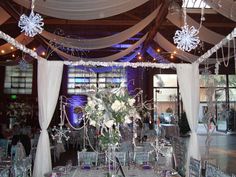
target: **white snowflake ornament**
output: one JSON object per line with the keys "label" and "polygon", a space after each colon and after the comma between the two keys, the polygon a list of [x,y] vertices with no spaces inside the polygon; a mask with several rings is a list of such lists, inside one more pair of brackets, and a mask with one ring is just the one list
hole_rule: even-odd
{"label": "white snowflake ornament", "polygon": [[23,59],[19,61],[19,67],[21,71],[26,71],[28,68],[29,67],[27,61]]}
{"label": "white snowflake ornament", "polygon": [[18,25],[21,29],[21,33],[22,32],[24,31],[26,36],[33,37],[38,34],[42,32],[43,31],[44,21],[43,23],[43,18],[37,13],[35,14],[33,10],[32,10],[28,18],[27,14],[26,16],[25,14],[21,15],[20,19],[18,23]]}
{"label": "white snowflake ornament", "polygon": [[194,26],[189,27],[186,23],[182,28],[181,26],[181,30],[177,30],[175,33],[175,36],[173,37],[175,45],[176,44],[177,44],[177,48],[188,52],[197,47],[200,41],[198,36],[199,32]]}

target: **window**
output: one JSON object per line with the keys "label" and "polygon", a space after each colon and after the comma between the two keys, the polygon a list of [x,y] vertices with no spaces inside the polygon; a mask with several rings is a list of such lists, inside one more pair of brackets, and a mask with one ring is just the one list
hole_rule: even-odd
{"label": "window", "polygon": [[102,89],[110,87],[118,87],[122,81],[125,77],[125,73],[123,69],[117,69],[114,71],[103,73],[97,73],[89,71],[85,71],[75,66],[69,66],[68,71],[68,84],[67,86],[68,90],[68,94],[78,94],[82,93],[86,91],[90,91],[94,88]]}
{"label": "window", "polygon": [[178,98],[177,79],[177,75],[175,74],[157,74],[159,75],[154,75],[153,81],[154,91],[153,89],[154,107],[154,117],[155,121],[159,116],[161,123],[173,123],[178,111],[178,102],[177,104]]}
{"label": "window", "polygon": [[32,92],[32,86],[33,72],[33,68],[32,64],[29,64],[27,70],[20,70],[19,66],[6,66],[5,76],[4,89],[4,93],[9,94],[31,94]]}
{"label": "window", "polygon": [[187,5],[186,4],[187,8],[203,8],[201,7],[207,8],[211,8],[202,0],[185,0]]}

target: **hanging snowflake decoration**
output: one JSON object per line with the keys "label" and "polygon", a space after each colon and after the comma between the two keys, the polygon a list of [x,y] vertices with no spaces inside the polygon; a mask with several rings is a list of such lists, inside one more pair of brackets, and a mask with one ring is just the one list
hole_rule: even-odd
{"label": "hanging snowflake decoration", "polygon": [[43,18],[37,13],[35,14],[33,10],[32,10],[29,16],[29,17],[25,15],[26,14],[21,15],[19,22],[18,21],[18,25],[21,29],[21,33],[22,32],[24,31],[26,36],[33,37],[39,33],[41,33],[43,31],[44,21],[43,23]]}
{"label": "hanging snowflake decoration", "polygon": [[52,128],[52,132],[55,132],[56,133],[51,135],[53,140],[57,140],[57,143],[62,143],[62,138],[64,137],[67,142],[69,138],[70,138],[67,134],[71,132],[69,128],[65,129],[63,128],[63,124],[61,123],[59,123],[59,127],[58,129],[55,125],[53,129]]}
{"label": "hanging snowflake decoration", "polygon": [[23,59],[19,61],[19,67],[21,71],[26,71],[28,68],[29,67],[27,61]]}
{"label": "hanging snowflake decoration", "polygon": [[175,45],[176,44],[177,44],[177,48],[188,52],[197,47],[200,41],[198,36],[199,32],[194,26],[189,27],[186,23],[183,27],[180,28],[183,30],[177,30],[174,37],[173,37]]}

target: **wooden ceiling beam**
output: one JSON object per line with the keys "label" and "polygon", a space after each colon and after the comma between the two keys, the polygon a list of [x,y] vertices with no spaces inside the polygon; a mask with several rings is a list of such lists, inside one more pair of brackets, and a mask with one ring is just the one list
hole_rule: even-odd
{"label": "wooden ceiling beam", "polygon": [[146,50],[149,46],[151,42],[160,28],[160,27],[166,18],[166,17],[168,13],[168,8],[171,1],[172,0],[161,0],[160,10],[156,17],[156,18],[152,27],[145,41],[144,42],[143,47],[142,45],[141,53],[144,54]]}
{"label": "wooden ceiling beam", "polygon": [[10,15],[11,15],[14,20],[18,21],[20,16],[20,15],[15,9],[9,1],[3,1],[5,2],[1,1],[0,0],[0,4],[3,9]]}

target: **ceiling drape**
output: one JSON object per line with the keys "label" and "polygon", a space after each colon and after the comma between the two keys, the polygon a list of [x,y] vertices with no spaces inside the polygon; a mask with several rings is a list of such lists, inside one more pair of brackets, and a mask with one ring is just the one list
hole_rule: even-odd
{"label": "ceiling drape", "polygon": [[227,18],[231,19],[231,20],[236,22],[236,2],[232,0],[226,0],[216,1],[208,0],[204,0],[206,4],[207,4],[217,12],[226,17]]}
{"label": "ceiling drape", "polygon": [[54,47],[47,42],[45,43],[60,56],[67,60],[74,61],[84,60],[85,61],[104,61],[102,62],[114,61],[120,59],[125,56],[132,52],[134,50],[138,47],[143,43],[147,36],[147,34],[145,34],[141,39],[132,45],[128,48],[122,51],[112,55],[104,57],[96,58],[84,58],[70,55]]}
{"label": "ceiling drape", "polygon": [[[62,19],[75,20],[86,20],[99,19],[109,17],[123,13],[133,9],[140,6],[149,1],[150,0],[82,0],[78,1],[72,0],[36,0],[35,3],[35,11],[42,14],[53,17]],[[13,0],[17,3],[27,8],[30,8],[30,1],[26,0]]]}
{"label": "ceiling drape", "polygon": [[159,11],[160,7],[157,8],[157,9],[152,12],[152,13],[135,25],[123,31],[113,35],[105,37],[93,39],[76,39],[72,38],[64,37],[45,31],[43,31],[41,35],[45,38],[51,41],[69,48],[76,48],[88,50],[95,49],[99,49],[109,47],[113,45],[117,44],[129,39],[130,38],[135,35],[142,30],[149,24],[151,23],[156,16]]}

